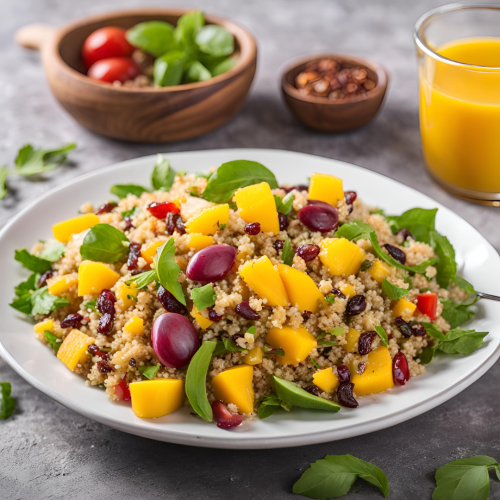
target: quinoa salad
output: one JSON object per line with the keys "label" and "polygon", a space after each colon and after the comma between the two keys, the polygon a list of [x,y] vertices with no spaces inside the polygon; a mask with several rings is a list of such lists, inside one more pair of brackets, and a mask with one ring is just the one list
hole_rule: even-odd
{"label": "quinoa salad", "polygon": [[33,319],[36,339],[54,351],[54,362],[62,364],[114,401],[127,401],[138,418],[160,418],[186,405],[190,412],[227,430],[237,426],[246,418],[264,418],[300,407],[321,411],[355,411],[367,395],[391,391],[397,398],[397,386],[410,384],[439,353],[466,355],[480,347],[486,334],[460,326],[474,317],[477,296],[472,285],[458,276],[453,245],[435,229],[436,210],[415,208],[398,215],[387,215],[380,208],[368,206],[333,173],[313,173],[307,186],[279,184],[271,170],[256,162],[238,159],[197,175],[174,171],[168,160],[159,155],[151,177],[152,188],[131,184],[112,185],[111,192],[119,201],[105,201],[98,207],[88,203],[53,226],[53,238],[40,241],[30,250],[18,249],[14,258],[32,273],[16,287],[11,307]]}

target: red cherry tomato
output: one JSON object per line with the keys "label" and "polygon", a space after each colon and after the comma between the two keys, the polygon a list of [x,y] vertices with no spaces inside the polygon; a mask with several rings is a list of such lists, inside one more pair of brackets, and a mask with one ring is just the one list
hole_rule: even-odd
{"label": "red cherry tomato", "polygon": [[112,58],[103,59],[93,64],[89,69],[87,74],[91,79],[112,83],[115,81],[125,82],[127,80],[132,80],[139,75],[141,71],[139,67],[132,59],[124,57],[110,57]]}
{"label": "red cherry tomato", "polygon": [[86,39],[82,48],[82,57],[86,70],[96,62],[103,59],[111,57],[127,57],[131,55],[135,48],[125,38],[126,30],[116,27],[105,27],[97,30],[90,34]]}
{"label": "red cherry tomato", "polygon": [[126,378],[123,378],[120,383],[114,386],[114,391],[116,395],[121,400],[126,401],[130,401],[131,399],[131,395],[129,387],[127,383],[126,382]]}
{"label": "red cherry tomato", "polygon": [[418,296],[417,302],[417,306],[420,312],[426,315],[432,320],[436,319],[436,315],[438,300],[437,294],[433,293],[423,293]]}

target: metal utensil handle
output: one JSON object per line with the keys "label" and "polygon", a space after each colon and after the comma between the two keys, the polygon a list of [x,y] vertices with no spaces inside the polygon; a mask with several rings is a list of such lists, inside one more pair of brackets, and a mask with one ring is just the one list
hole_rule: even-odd
{"label": "metal utensil handle", "polygon": [[494,295],[488,294],[481,292],[477,292],[477,295],[482,298],[491,300],[498,301],[500,302],[500,296],[496,296]]}

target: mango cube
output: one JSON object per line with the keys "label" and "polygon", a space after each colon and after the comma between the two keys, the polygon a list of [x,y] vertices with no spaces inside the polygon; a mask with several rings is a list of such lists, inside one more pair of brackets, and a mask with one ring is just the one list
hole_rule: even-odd
{"label": "mango cube", "polygon": [[78,276],[78,296],[83,296],[89,294],[97,295],[101,293],[102,290],[112,288],[121,276],[103,263],[90,261],[84,261],[79,265]]}
{"label": "mango cube", "polygon": [[317,339],[302,325],[296,330],[286,326],[279,328],[271,328],[266,335],[266,343],[275,348],[280,348],[284,350],[285,356],[276,356],[277,361],[281,364],[297,365],[307,358],[312,350],[317,347]]}
{"label": "mango cube", "polygon": [[347,299],[356,295],[356,294],[355,290],[353,286],[349,284],[348,284],[340,287],[341,292],[343,293],[346,298]]}
{"label": "mango cube", "polygon": [[98,216],[94,214],[85,214],[55,224],[52,228],[54,236],[57,240],[63,243],[68,243],[72,235],[80,233],[90,228],[95,225],[100,223],[100,220]]}
{"label": "mango cube", "polygon": [[235,404],[240,412],[248,414],[253,412],[254,406],[253,373],[253,367],[247,364],[232,367],[216,375],[212,380],[212,385],[214,392],[215,398],[227,404]]}
{"label": "mango cube", "polygon": [[339,200],[344,200],[344,195],[342,179],[329,174],[323,174],[313,173],[311,177],[309,189],[309,199],[323,201],[332,205],[337,206]]}
{"label": "mango cube", "polygon": [[275,200],[268,183],[263,182],[258,184],[248,186],[238,190],[235,194],[235,200],[239,210],[239,214],[242,219],[249,223],[254,222],[260,223],[261,231],[276,234],[279,232],[279,223]]}
{"label": "mango cube", "polygon": [[357,245],[344,238],[326,238],[320,244],[321,250],[319,256],[320,260],[328,269],[330,273],[335,276],[339,276],[344,275],[348,276],[358,273],[365,256],[365,252]]}
{"label": "mango cube", "polygon": [[146,262],[151,265],[153,262],[157,252],[157,249],[165,243],[165,241],[156,241],[154,242],[153,242],[143,249],[141,249],[141,257],[143,257]]}
{"label": "mango cube", "polygon": [[51,319],[47,319],[34,325],[34,331],[37,333],[43,333],[46,331],[52,331],[53,327],[53,320]]}
{"label": "mango cube", "polygon": [[135,283],[132,282],[130,286],[125,283],[121,283],[118,287],[116,291],[115,295],[117,299],[120,309],[126,310],[135,305],[137,301],[138,290]]}
{"label": "mango cube", "polygon": [[357,396],[361,396],[380,393],[393,388],[394,384],[393,380],[392,365],[392,360],[388,348],[384,346],[380,346],[368,354],[368,359],[365,365],[365,370],[361,375],[354,371],[350,381],[354,384],[354,391]]}
{"label": "mango cube", "polygon": [[392,306],[392,312],[394,317],[400,317],[407,322],[411,317],[416,309],[417,306],[404,298],[399,298]]}
{"label": "mango cube", "polygon": [[134,316],[125,324],[124,329],[131,333],[135,335],[143,335],[144,331],[144,324],[143,319],[136,316]]}
{"label": "mango cube", "polygon": [[339,386],[340,383],[338,378],[331,367],[325,369],[317,371],[313,376],[313,384],[320,388],[323,392],[330,393]]}
{"label": "mango cube", "polygon": [[253,291],[262,298],[267,299],[267,305],[274,306],[287,306],[289,302],[285,287],[281,279],[279,271],[275,269],[271,262],[267,256],[263,256],[256,261],[249,261],[243,266],[239,272],[240,276]]}
{"label": "mango cube", "polygon": [[193,305],[193,310],[192,308],[191,314],[195,319],[198,323],[202,329],[206,329],[210,327],[213,323],[212,321],[204,316],[197,310],[196,306]]}
{"label": "mango cube", "polygon": [[229,204],[224,204],[211,207],[205,209],[197,215],[189,219],[186,224],[186,233],[196,233],[204,235],[214,235],[219,230],[221,225],[228,225],[229,215]]}
{"label": "mango cube", "polygon": [[346,351],[346,352],[353,353],[357,352],[357,343],[361,334],[362,333],[357,330],[352,328],[349,328],[347,335],[346,333],[346,338],[347,344],[343,346]]}
{"label": "mango cube", "polygon": [[76,329],[73,329],[66,337],[62,343],[57,353],[57,358],[63,362],[70,370],[74,371],[78,363],[85,359],[86,353],[88,346],[94,343],[94,339],[88,336]]}
{"label": "mango cube", "polygon": [[213,236],[208,236],[201,234],[190,234],[187,238],[187,246],[192,250],[198,251],[203,249],[213,244]]}
{"label": "mango cube", "polygon": [[78,274],[68,274],[49,280],[48,285],[48,293],[55,296],[59,296],[63,294],[68,292],[70,289],[78,284]]}
{"label": "mango cube", "polygon": [[255,365],[261,363],[263,359],[263,351],[261,347],[256,345],[253,349],[249,350],[247,354],[243,356],[242,360],[244,364],[251,365]]}
{"label": "mango cube", "polygon": [[129,385],[131,396],[132,408],[137,417],[142,418],[158,418],[169,414],[182,407],[184,398],[184,380],[170,379],[160,378],[162,379],[149,380],[138,382],[134,382]]}
{"label": "mango cube", "polygon": [[287,295],[292,306],[296,307],[301,311],[308,311],[315,313],[327,302],[310,276],[305,273],[284,264],[279,264],[278,270],[286,291]]}
{"label": "mango cube", "polygon": [[380,284],[391,274],[390,269],[386,265],[379,261],[375,261],[368,271],[372,278]]}

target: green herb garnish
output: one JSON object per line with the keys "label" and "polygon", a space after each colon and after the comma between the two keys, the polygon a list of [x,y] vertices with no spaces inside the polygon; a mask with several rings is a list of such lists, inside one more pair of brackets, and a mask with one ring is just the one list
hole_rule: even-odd
{"label": "green herb garnish", "polygon": [[206,308],[215,305],[216,300],[217,296],[211,284],[208,284],[202,287],[194,288],[191,292],[191,297],[197,310],[201,311]]}
{"label": "green herb garnish", "polygon": [[366,271],[372,267],[373,263],[369,261],[363,261],[361,265],[361,271]]}
{"label": "green herb garnish", "polygon": [[50,331],[46,330],[45,332],[44,330],[44,335],[47,341],[56,355],[62,343],[62,340],[50,332]]}
{"label": "green herb garnish", "polygon": [[260,419],[264,419],[270,416],[276,412],[280,407],[287,411],[291,411],[291,405],[283,401],[275,395],[271,394],[262,398],[258,410],[258,416]]}
{"label": "green herb garnish", "polygon": [[140,210],[139,207],[135,206],[128,210],[121,212],[121,216],[125,219],[126,218],[131,218],[137,214]]}
{"label": "green herb garnish", "polygon": [[175,86],[181,84],[182,78],[188,59],[187,55],[182,50],[174,50],[168,52],[155,60],[153,72],[154,83],[159,86],[163,87],[170,86]]}
{"label": "green herb garnish", "polygon": [[151,180],[154,189],[163,191],[168,192],[171,188],[174,182],[176,174],[172,168],[169,160],[165,158],[161,154],[157,154],[157,161],[153,169]]}
{"label": "green herb garnish", "polygon": [[336,297],[335,295],[331,294],[327,296],[326,295],[325,299],[327,302],[327,303],[331,304],[335,303]]}
{"label": "green herb garnish", "polygon": [[313,358],[310,358],[311,361],[314,366],[319,370],[321,369],[319,365],[317,363]]}
{"label": "green herb garnish", "polygon": [[360,239],[368,239],[371,233],[375,231],[373,227],[366,223],[358,220],[342,225],[336,232],[334,236],[338,238],[343,237],[351,241],[356,241]]}
{"label": "green herb garnish", "polygon": [[292,191],[282,198],[278,196],[275,195],[274,197],[276,205],[277,211],[285,215],[288,215],[291,211],[294,199],[294,195]]}
{"label": "green herb garnish", "polygon": [[97,224],[89,229],[80,248],[80,254],[84,260],[88,260],[113,264],[119,261],[129,253],[129,241],[123,232],[108,224]]}
{"label": "green herb garnish", "polygon": [[[54,296],[49,294],[46,286],[42,287],[42,288],[35,290],[31,293],[28,292],[14,299],[10,306],[24,314],[34,316],[38,314],[42,314],[44,315],[63,307],[70,305],[70,302],[67,298]],[[19,286],[15,289],[18,290]]]}
{"label": "green herb garnish", "polygon": [[145,377],[150,380],[153,380],[159,370],[159,365],[154,365],[156,366],[144,366],[138,367],[138,371]]}
{"label": "green herb garnish", "polygon": [[21,263],[23,267],[33,272],[37,273],[42,274],[52,269],[52,263],[49,261],[36,256],[30,253],[25,249],[15,250],[15,260]]}
{"label": "green herb garnish", "polygon": [[186,306],[186,302],[181,284],[177,280],[181,272],[179,265],[175,263],[175,244],[174,239],[172,236],[167,242],[157,249],[157,252],[154,258],[155,270],[159,283],[175,297],[180,302]]}
{"label": "green herb garnish", "polygon": [[146,21],[138,24],[129,29],[126,33],[126,38],[130,44],[156,57],[160,56],[176,47],[176,43],[174,35],[174,25],[163,21]]}
{"label": "green herb garnish", "polygon": [[397,300],[409,294],[409,289],[405,289],[391,283],[385,277],[381,285],[383,291],[387,296],[391,300]]}
{"label": "green herb garnish", "polygon": [[156,270],[151,270],[139,274],[132,277],[125,281],[125,285],[126,284],[130,286],[133,283],[135,283],[137,289],[143,289],[147,287],[151,283],[157,279]]}
{"label": "green herb garnish", "polygon": [[6,419],[10,417],[15,410],[16,404],[14,400],[11,396],[11,384],[8,382],[0,382],[0,419]]}
{"label": "green herb garnish", "polygon": [[224,354],[228,352],[242,352],[247,353],[247,350],[238,346],[231,338],[222,337],[222,340],[217,342],[217,344],[211,356],[216,356]]}
{"label": "green herb garnish", "polygon": [[479,297],[475,297],[460,303],[457,303],[449,299],[439,299],[443,305],[443,309],[441,316],[450,323],[451,328],[455,328],[467,322],[475,316],[476,312],[472,307],[479,299]]}
{"label": "green herb garnish", "polygon": [[282,252],[282,256],[281,256],[283,261],[285,265],[291,266],[293,263],[293,259],[295,255],[295,252],[290,242],[288,235],[284,243]]}
{"label": "green herb garnish", "polygon": [[111,187],[110,192],[117,196],[121,199],[126,198],[128,194],[132,194],[135,196],[140,197],[144,192],[148,192],[148,189],[138,185],[132,184],[118,184]]}
{"label": "green herb garnish", "polygon": [[45,243],[44,247],[40,253],[40,258],[51,262],[55,262],[59,260],[65,252],[65,245],[57,240],[52,240]]}
{"label": "green herb garnish", "polygon": [[195,41],[200,51],[211,56],[216,57],[228,56],[234,52],[234,39],[231,33],[221,26],[213,24],[202,27],[198,29],[195,37]]}
{"label": "green herb garnish", "polygon": [[379,336],[384,346],[388,346],[389,341],[388,336],[384,329],[380,326],[375,326],[374,329],[375,331]]}

